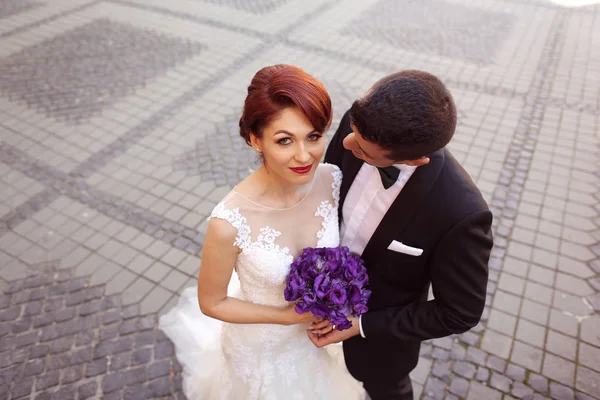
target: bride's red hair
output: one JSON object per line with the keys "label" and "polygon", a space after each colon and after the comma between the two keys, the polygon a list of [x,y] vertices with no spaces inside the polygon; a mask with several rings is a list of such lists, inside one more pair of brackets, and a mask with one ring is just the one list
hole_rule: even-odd
{"label": "bride's red hair", "polygon": [[244,105],[243,113],[239,122],[240,134],[250,145],[250,135],[254,134],[258,138],[262,137],[263,130],[278,114],[283,109],[289,107],[298,107],[306,116],[316,131],[323,133],[329,128],[332,117],[332,111],[331,100],[323,84],[300,68],[289,65],[281,64],[262,68],[254,76],[248,88],[248,93]]}

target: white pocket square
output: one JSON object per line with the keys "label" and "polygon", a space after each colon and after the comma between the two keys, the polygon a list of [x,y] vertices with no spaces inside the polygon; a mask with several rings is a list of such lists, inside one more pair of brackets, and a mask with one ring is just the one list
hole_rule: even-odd
{"label": "white pocket square", "polygon": [[402,243],[395,240],[393,240],[388,247],[388,251],[389,250],[396,252],[407,254],[413,256],[420,256],[423,252],[423,250],[418,248],[405,245]]}

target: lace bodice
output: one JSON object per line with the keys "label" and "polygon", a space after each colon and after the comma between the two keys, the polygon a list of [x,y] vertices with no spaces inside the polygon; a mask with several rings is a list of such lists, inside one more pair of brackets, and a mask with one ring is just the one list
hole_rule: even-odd
{"label": "lace bodice", "polygon": [[[202,315],[198,309],[196,288],[187,288],[174,309],[161,317],[160,325],[175,344],[178,359],[183,365],[185,395],[191,400],[227,400],[236,399],[259,400],[310,400],[317,399],[340,400],[364,400],[364,392],[359,383],[351,377],[345,368],[341,346],[315,347],[308,338],[306,331],[308,324],[283,325],[275,324],[238,324],[224,323]],[[213,209],[211,217],[228,221],[238,232],[232,244],[240,249],[235,265],[236,271],[228,289],[228,295],[256,303],[274,306],[288,305],[283,296],[285,283],[292,260],[306,247],[333,247],[339,245],[338,221],[338,207],[341,173],[336,166],[322,164],[317,168],[311,189],[303,200],[294,207],[283,210],[271,209],[254,203],[234,190]]]}
{"label": "lace bodice", "polygon": [[286,209],[273,209],[256,204],[234,190],[227,195],[213,210],[210,217],[226,220],[238,231],[233,245],[239,247],[240,251],[235,266],[240,282],[242,299],[256,303],[277,306],[287,305],[283,295],[286,280],[292,260],[306,247],[334,247],[339,245],[338,203],[342,174],[337,166],[322,163],[317,169],[311,189],[304,199],[294,207]]}

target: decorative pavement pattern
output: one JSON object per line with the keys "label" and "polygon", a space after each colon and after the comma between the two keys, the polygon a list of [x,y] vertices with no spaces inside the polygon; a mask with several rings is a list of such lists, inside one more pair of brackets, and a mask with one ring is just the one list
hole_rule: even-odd
{"label": "decorative pavement pattern", "polygon": [[334,105],[333,131],[346,108],[381,76],[402,69],[425,69],[441,77],[453,92],[459,109],[459,126],[450,147],[483,192],[494,213],[495,247],[491,258],[487,305],[481,324],[467,333],[424,343],[418,368],[412,373],[417,399],[600,399],[600,5],[569,7],[543,0],[419,1],[381,0],[106,0],[0,1],[0,399],[182,399],[181,372],[171,344],[157,328],[158,317],[172,307],[183,288],[195,284],[209,212],[232,187],[256,167],[254,155],[237,135],[237,121],[250,78],[262,66],[282,62],[299,65],[322,80],[330,91]]}

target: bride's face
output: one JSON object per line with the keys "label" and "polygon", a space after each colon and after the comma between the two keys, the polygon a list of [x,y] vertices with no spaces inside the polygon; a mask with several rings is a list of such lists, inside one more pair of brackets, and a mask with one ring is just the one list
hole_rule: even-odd
{"label": "bride's face", "polygon": [[258,139],[252,135],[253,146],[262,152],[266,168],[272,173],[277,174],[280,178],[293,184],[300,185],[310,182],[323,155],[325,148],[323,133],[317,132],[302,111],[296,107],[289,107],[282,110],[276,119],[264,128],[262,138]]}

